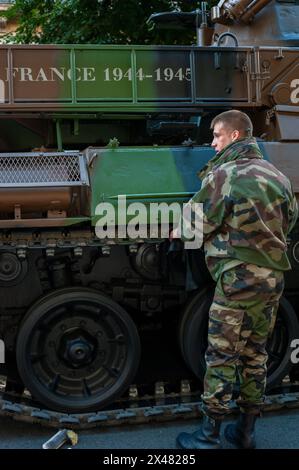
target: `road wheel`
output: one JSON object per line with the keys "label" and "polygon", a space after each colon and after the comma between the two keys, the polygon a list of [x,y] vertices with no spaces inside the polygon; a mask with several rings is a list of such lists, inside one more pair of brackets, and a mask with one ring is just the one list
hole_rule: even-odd
{"label": "road wheel", "polygon": [[[182,314],[179,330],[179,339],[181,351],[187,365],[200,380],[203,381],[205,370],[205,360],[204,356],[207,345],[208,318],[209,310],[213,297],[213,288],[207,288],[196,293],[194,297],[189,301]],[[288,373],[292,365],[290,359],[291,350],[290,345],[293,339],[299,338],[299,323],[295,312],[291,304],[286,298],[282,297],[280,303],[275,326],[273,333],[267,344],[267,350],[269,357],[267,365],[268,369],[267,382],[267,389],[271,389],[281,381],[284,376]]]}
{"label": "road wheel", "polygon": [[140,345],[139,336],[135,325],[125,310],[112,300],[97,292],[90,289],[67,288],[48,294],[32,306],[24,318],[18,334],[16,352],[17,365],[22,380],[32,395],[48,408],[66,412],[85,412],[98,409],[114,401],[127,389],[134,378],[140,360]]}

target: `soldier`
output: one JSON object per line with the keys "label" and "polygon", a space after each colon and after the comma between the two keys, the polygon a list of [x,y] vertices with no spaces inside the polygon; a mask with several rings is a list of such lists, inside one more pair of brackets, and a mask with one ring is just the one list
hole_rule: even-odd
{"label": "soldier", "polygon": [[[286,239],[297,219],[298,208],[289,180],[269,162],[264,160],[256,141],[252,136],[253,127],[250,118],[243,112],[232,110],[216,115],[211,124],[214,137],[212,144],[218,154],[201,170],[202,187],[192,200],[203,204],[203,235],[206,261],[209,271],[217,284],[209,315],[208,346],[206,353],[206,370],[202,399],[204,415],[201,428],[193,434],[181,433],[177,438],[178,446],[187,449],[209,449],[220,448],[220,428],[223,417],[228,413],[233,390],[238,377],[240,414],[236,423],[225,427],[225,438],[240,448],[255,448],[254,428],[256,419],[259,415],[266,384],[266,367],[267,355],[265,347],[274,325],[280,297],[284,286],[284,271],[291,268],[286,252],[287,248]],[[173,237],[179,236],[174,229]]]}

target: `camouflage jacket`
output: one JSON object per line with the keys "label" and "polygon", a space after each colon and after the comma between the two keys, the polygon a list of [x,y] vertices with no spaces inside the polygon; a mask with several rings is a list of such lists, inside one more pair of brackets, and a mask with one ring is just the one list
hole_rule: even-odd
{"label": "camouflage jacket", "polygon": [[286,252],[287,248],[286,239],[288,234],[294,226],[298,215],[298,209],[296,200],[292,190],[290,181],[268,161],[264,160],[261,152],[254,138],[248,138],[234,142],[218,153],[203,169],[199,174],[202,181],[202,186],[199,192],[195,194],[191,201],[203,203],[203,238],[207,265],[215,282],[223,271],[244,262],[250,263],[278,270],[287,270],[291,268]]}

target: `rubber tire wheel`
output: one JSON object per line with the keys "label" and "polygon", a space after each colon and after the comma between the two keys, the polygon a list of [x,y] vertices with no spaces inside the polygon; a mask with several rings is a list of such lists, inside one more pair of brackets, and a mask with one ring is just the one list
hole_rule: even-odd
{"label": "rubber tire wheel", "polygon": [[[40,299],[29,309],[24,318],[19,329],[16,347],[16,359],[18,370],[23,382],[34,398],[50,409],[71,413],[79,413],[97,410],[111,403],[122,395],[132,382],[135,376],[139,365],[141,352],[140,349],[140,338],[136,327],[133,321],[129,315],[119,304],[102,294],[94,290],[87,288],[64,288],[48,294]],[[117,315],[119,321],[125,325],[129,331],[128,340],[130,347],[127,354],[128,359],[124,368],[121,374],[121,378],[100,396],[94,398],[93,402],[84,407],[74,401],[69,401],[69,407],[66,399],[60,400],[60,403],[56,402],[44,386],[35,375],[28,353],[28,342],[30,343],[31,334],[37,323],[42,317],[47,315],[47,306],[57,305],[64,300],[82,300],[84,296],[88,299],[93,298],[101,304],[113,310]]]}
{"label": "rubber tire wheel", "polygon": [[[212,288],[205,288],[194,295],[187,305],[182,314],[179,326],[179,341],[182,355],[187,365],[201,382],[203,381],[206,368],[204,355],[207,346],[208,318],[209,310],[214,294]],[[299,322],[295,312],[291,304],[286,298],[282,297],[280,303],[277,316],[282,320],[286,328],[287,333],[286,346],[284,351],[283,358],[276,369],[267,378],[267,390],[271,389],[278,384],[288,373],[292,365],[290,357],[292,351],[290,347],[292,340],[299,337]]]}

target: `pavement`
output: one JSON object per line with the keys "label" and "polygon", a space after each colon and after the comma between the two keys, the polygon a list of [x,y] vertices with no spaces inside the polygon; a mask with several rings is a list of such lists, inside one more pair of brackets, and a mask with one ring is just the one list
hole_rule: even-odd
{"label": "pavement", "polygon": [[[123,425],[117,427],[101,428],[78,432],[78,444],[73,448],[80,449],[165,449],[176,449],[175,438],[179,432],[194,432],[200,423],[196,420],[179,420],[174,422],[145,425],[133,425],[129,426]],[[299,449],[299,434],[298,430],[299,416],[299,410],[287,410],[276,413],[266,413],[257,422],[256,429],[257,449]],[[18,422],[8,418],[0,417],[0,449],[42,449],[42,444],[53,436],[57,430],[36,425]],[[233,448],[222,436],[223,447],[228,450]],[[225,424],[233,421],[231,419],[227,419]]]}

